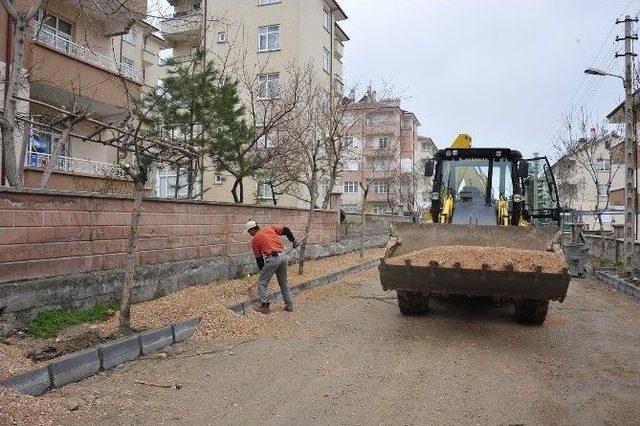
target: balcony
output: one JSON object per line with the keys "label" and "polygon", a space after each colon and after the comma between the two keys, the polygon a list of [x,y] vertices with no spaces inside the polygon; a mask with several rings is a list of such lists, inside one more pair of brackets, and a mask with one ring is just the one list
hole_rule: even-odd
{"label": "balcony", "polygon": [[143,84],[143,77],[141,72],[133,66],[119,62],[109,57],[93,51],[87,47],[80,45],[52,32],[44,27],[34,29],[33,41],[41,45],[77,60],[94,66],[133,81],[139,84]]}
{"label": "balcony", "polygon": [[[55,170],[75,174],[92,176],[104,178],[129,179],[127,175],[119,165],[110,163],[105,163],[71,157],[59,156],[56,165]],[[50,161],[52,155],[48,154],[30,151],[26,154],[25,163],[25,167],[44,169]]]}
{"label": "balcony", "polygon": [[202,35],[202,22],[203,18],[201,12],[197,11],[195,12],[186,13],[182,12],[176,13],[170,18],[163,20],[161,24],[161,31],[164,37],[169,43],[178,44],[190,41],[198,41]]}

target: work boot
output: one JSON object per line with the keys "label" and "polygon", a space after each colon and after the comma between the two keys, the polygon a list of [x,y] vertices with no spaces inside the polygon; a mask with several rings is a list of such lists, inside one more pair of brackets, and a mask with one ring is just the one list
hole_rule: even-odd
{"label": "work boot", "polygon": [[257,304],[253,306],[253,309],[258,312],[264,314],[268,314],[270,311],[270,304],[268,303],[263,303],[259,305]]}
{"label": "work boot", "polygon": [[293,310],[293,304],[286,304],[284,308],[285,311],[289,312],[293,312],[294,308]]}

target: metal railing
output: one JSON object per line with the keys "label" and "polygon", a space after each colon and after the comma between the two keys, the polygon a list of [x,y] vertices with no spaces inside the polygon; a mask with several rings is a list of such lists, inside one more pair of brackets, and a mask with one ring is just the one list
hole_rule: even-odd
{"label": "metal railing", "polygon": [[133,66],[123,62],[119,62],[109,57],[93,51],[87,47],[75,43],[68,39],[53,32],[44,26],[41,26],[34,29],[33,40],[52,49],[84,62],[140,83],[143,83],[143,77],[141,72]]}
{"label": "metal railing", "polygon": [[[111,163],[106,163],[64,156],[58,156],[57,163],[55,169],[67,172],[84,174],[106,178],[121,178],[126,179],[127,175],[119,165]],[[36,168],[45,168],[49,163],[51,158],[51,154],[40,153],[31,151],[27,153],[25,160],[25,166]]]}

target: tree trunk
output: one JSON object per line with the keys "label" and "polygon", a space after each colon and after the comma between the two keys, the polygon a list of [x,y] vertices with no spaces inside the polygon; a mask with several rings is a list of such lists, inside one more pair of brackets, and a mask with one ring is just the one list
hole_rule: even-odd
{"label": "tree trunk", "polygon": [[361,219],[360,242],[359,255],[362,259],[364,256],[365,243],[366,223],[366,201],[368,193],[368,188],[363,190],[363,200],[361,214]]}
{"label": "tree trunk", "polygon": [[0,129],[2,134],[3,157],[5,165],[6,175],[9,186],[19,188],[23,188],[23,182],[21,170],[24,159],[16,159],[15,135],[16,127],[17,101],[15,97],[18,93],[22,72],[22,68],[27,22],[20,18],[14,25],[13,52],[11,63],[4,65],[9,67],[9,80],[6,87],[4,110],[3,116],[0,122]]}
{"label": "tree trunk", "polygon": [[51,154],[48,162],[44,170],[39,183],[39,188],[45,188],[48,182],[53,171],[56,167],[59,157],[65,145],[69,142],[70,134],[73,124],[71,121],[67,120],[65,122],[65,127],[60,138],[57,139],[51,148]]}
{"label": "tree trunk", "polygon": [[[304,267],[305,257],[307,242],[308,238],[305,238],[301,243],[300,247],[298,265],[298,274],[301,275],[304,273]],[[309,213],[305,227],[304,236],[308,235],[311,230],[313,217],[315,212],[315,204],[312,202],[310,205]]]}
{"label": "tree trunk", "polygon": [[120,332],[124,334],[130,333],[131,329],[131,297],[135,274],[135,269],[137,262],[137,247],[139,228],[139,222],[142,209],[144,187],[144,183],[138,180],[135,180],[134,200],[131,221],[129,241],[125,261],[125,275],[122,290],[119,323]]}
{"label": "tree trunk", "polygon": [[239,204],[243,203],[244,201],[243,184],[243,179],[240,177],[236,177],[231,191],[234,201],[234,203]]}

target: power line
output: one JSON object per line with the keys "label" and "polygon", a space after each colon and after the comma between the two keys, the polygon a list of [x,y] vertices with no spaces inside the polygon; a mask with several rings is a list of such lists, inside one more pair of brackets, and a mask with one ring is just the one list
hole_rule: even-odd
{"label": "power line", "polygon": [[[551,139],[558,130],[566,116],[577,106],[582,109],[598,91],[602,83],[602,79],[593,79],[585,86],[588,76],[584,74],[576,89],[570,99],[568,105],[563,111],[543,140],[541,140],[534,150],[540,152],[546,146],[550,146]],[[614,55],[617,51],[616,39],[610,40],[616,26],[615,22],[610,28],[591,63],[591,67],[602,69],[607,72],[611,70],[611,67],[615,59]],[[611,58],[605,66],[598,67],[599,59],[603,52],[607,52],[603,59],[608,56]],[[631,5],[639,0],[630,0],[619,14],[617,19],[622,18]],[[636,16],[640,15],[640,10],[637,11]],[[605,51],[608,41],[610,45]]]}

